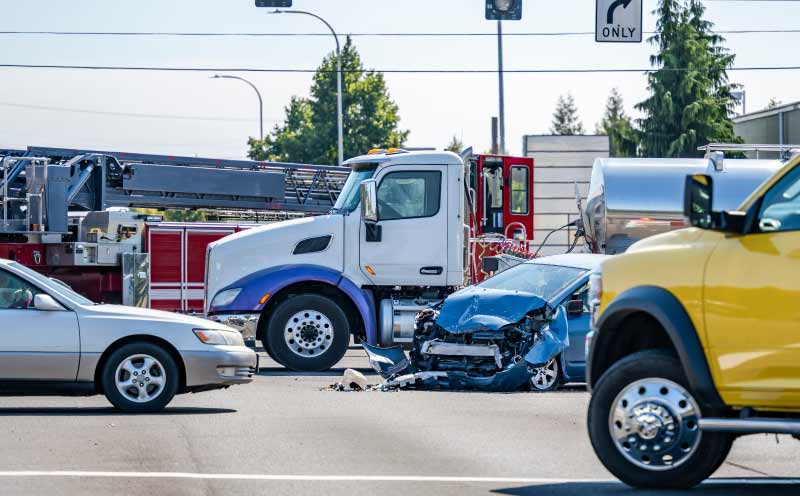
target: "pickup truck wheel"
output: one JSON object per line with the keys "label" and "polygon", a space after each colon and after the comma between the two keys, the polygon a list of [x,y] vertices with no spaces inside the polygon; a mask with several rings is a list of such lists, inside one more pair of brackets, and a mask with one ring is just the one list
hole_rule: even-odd
{"label": "pickup truck wheel", "polygon": [[723,463],[730,450],[733,437],[725,433],[701,432],[697,421],[702,417],[701,409],[691,393],[679,360],[669,352],[660,350],[648,350],[631,355],[614,364],[596,383],[589,406],[588,425],[591,442],[597,455],[608,470],[626,484],[642,488],[690,488],[705,480]]}
{"label": "pickup truck wheel", "polygon": [[350,340],[350,331],[348,321],[342,309],[331,299],[317,295],[300,295],[288,299],[278,305],[270,319],[267,330],[267,342],[265,346],[279,363],[292,370],[299,371],[325,371],[338,363],[345,354]]}
{"label": "pickup truck wheel", "polygon": [[118,409],[130,413],[152,413],[160,411],[173,399],[179,388],[179,370],[172,356],[160,347],[154,344],[142,342],[127,344],[112,353],[106,362],[101,373],[102,388],[108,400]]}

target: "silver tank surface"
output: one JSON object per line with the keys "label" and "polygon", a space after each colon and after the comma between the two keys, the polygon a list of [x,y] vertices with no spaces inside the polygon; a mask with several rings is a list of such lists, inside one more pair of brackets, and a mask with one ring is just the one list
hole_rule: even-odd
{"label": "silver tank surface", "polygon": [[683,214],[685,176],[699,173],[712,175],[715,183],[714,210],[734,210],[764,181],[784,164],[778,160],[747,160],[727,159],[716,161],[709,159],[655,159],[599,158],[594,161],[584,219],[587,233],[595,252],[611,254],[622,253],[632,244],[640,239],[686,226]]}

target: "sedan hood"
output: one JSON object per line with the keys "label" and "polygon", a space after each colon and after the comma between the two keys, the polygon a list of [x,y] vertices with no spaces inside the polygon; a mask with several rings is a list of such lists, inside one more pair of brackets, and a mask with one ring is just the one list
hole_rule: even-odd
{"label": "sedan hood", "polygon": [[159,322],[190,325],[197,328],[212,329],[225,329],[226,327],[214,322],[205,319],[169,312],[128,306],[100,304],[89,307],[83,307],[87,314],[94,316],[98,316],[114,318],[132,319],[142,321]]}
{"label": "sedan hood", "polygon": [[445,300],[435,323],[451,334],[466,334],[481,330],[497,330],[501,328],[521,321],[528,313],[542,309],[547,306],[547,302],[543,299],[530,293],[514,291],[484,288],[477,286],[471,286],[453,294]]}

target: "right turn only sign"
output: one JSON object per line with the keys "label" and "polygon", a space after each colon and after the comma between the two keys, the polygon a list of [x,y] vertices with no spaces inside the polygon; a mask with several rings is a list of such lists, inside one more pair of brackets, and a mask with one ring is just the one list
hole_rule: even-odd
{"label": "right turn only sign", "polygon": [[642,0],[596,0],[596,42],[634,43],[642,42]]}

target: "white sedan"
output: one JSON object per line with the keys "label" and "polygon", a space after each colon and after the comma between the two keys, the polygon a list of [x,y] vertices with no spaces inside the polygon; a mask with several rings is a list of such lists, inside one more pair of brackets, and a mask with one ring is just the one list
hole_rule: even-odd
{"label": "white sedan", "polygon": [[257,355],[245,346],[241,334],[234,329],[203,319],[141,308],[93,303],[58,281],[46,277],[15,262],[0,259],[0,395],[81,395],[104,394],[113,405],[126,412],[154,412],[162,410],[176,394],[210,390],[251,382],[257,370]]}

